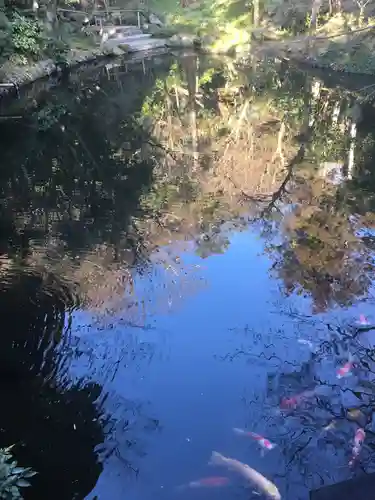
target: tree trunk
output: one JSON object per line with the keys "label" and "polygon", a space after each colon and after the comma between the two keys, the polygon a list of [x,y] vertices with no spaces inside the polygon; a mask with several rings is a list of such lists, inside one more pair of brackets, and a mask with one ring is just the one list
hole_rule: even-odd
{"label": "tree trunk", "polygon": [[253,27],[256,28],[259,26],[260,11],[259,0],[253,0]]}
{"label": "tree trunk", "polygon": [[57,4],[58,0],[51,0],[48,4],[46,10],[46,19],[45,21],[47,30],[51,32],[55,31],[57,27]]}
{"label": "tree trunk", "polygon": [[39,4],[37,0],[33,0],[32,3],[32,7],[33,13],[36,18],[38,17],[38,14]]}
{"label": "tree trunk", "polygon": [[189,118],[191,134],[191,139],[193,163],[193,171],[197,171],[199,164],[198,137],[198,133],[196,119],[196,104],[197,82],[197,57],[195,56],[191,56],[183,58],[183,63],[185,70],[187,78],[188,94]]}
{"label": "tree trunk", "polygon": [[311,82],[311,99],[309,103],[308,110],[309,108],[309,118],[308,123],[310,129],[314,124],[317,111],[317,103],[319,100],[320,95],[321,85],[320,81],[314,78]]}
{"label": "tree trunk", "polygon": [[311,29],[316,30],[318,27],[318,17],[321,5],[321,0],[314,0],[313,3],[311,15],[310,26]]}
{"label": "tree trunk", "polygon": [[353,177],[353,173],[355,168],[355,161],[354,157],[355,153],[355,147],[357,132],[357,126],[355,122],[353,121],[350,125],[349,130],[349,134],[350,138],[348,154],[347,167],[347,177],[350,181]]}
{"label": "tree trunk", "polygon": [[342,12],[342,7],[341,0],[334,0],[334,13],[339,14],[343,13]]}

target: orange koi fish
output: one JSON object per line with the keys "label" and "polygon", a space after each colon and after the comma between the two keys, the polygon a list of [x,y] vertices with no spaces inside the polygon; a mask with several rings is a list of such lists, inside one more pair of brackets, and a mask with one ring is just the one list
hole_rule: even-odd
{"label": "orange koi fish", "polygon": [[220,487],[228,485],[230,482],[229,478],[225,477],[217,476],[213,476],[215,477],[208,477],[204,478],[188,483],[187,487],[193,488],[210,487]]}
{"label": "orange koi fish", "polygon": [[307,390],[301,393],[291,397],[287,398],[282,398],[281,402],[280,403],[280,408],[283,410],[291,410],[296,409],[298,405],[302,403],[305,400],[314,396],[315,394],[315,389],[311,389],[313,390]]}

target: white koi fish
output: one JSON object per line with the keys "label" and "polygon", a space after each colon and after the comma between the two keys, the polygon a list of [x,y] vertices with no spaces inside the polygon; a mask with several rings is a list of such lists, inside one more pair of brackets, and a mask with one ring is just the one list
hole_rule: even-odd
{"label": "white koi fish", "polygon": [[213,450],[210,463],[212,465],[224,466],[231,470],[235,471],[248,481],[252,483],[258,490],[266,495],[270,500],[281,500],[281,496],[279,490],[273,483],[258,472],[247,465],[235,459],[228,458]]}

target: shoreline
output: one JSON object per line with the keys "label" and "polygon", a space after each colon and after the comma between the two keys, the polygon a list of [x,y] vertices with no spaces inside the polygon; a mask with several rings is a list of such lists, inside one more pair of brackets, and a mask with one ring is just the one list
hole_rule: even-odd
{"label": "shoreline", "polygon": [[[69,70],[73,69],[81,65],[107,59],[118,59],[123,56],[106,53],[97,47],[90,50],[71,50],[72,53],[67,56],[66,62],[62,65],[50,59],[45,59],[30,65],[18,66],[5,63],[0,69],[0,71],[5,75],[2,79],[0,89],[0,97],[12,95],[14,92],[18,92],[21,88],[34,83],[37,81],[62,71],[62,66]],[[153,49],[147,47],[132,51],[124,52],[124,56],[141,55],[145,57],[154,52],[157,54],[170,52],[170,48],[166,44],[165,48],[161,47]],[[132,60],[131,56],[128,60]]]}
{"label": "shoreline", "polygon": [[[124,51],[123,56],[109,53],[98,48],[77,50],[72,49],[66,58],[66,62],[62,65],[50,59],[42,60],[30,65],[18,66],[6,63],[0,68],[0,72],[7,76],[2,79],[0,90],[0,98],[18,93],[21,88],[55,74],[61,72],[63,67],[70,70],[85,64],[103,60],[124,59],[128,61],[153,55],[162,55],[170,53],[176,50],[186,50],[186,47],[170,46],[165,38],[165,46],[150,48],[145,44],[145,48],[141,46],[128,52]],[[269,57],[275,57],[283,60],[287,63],[294,64],[309,69],[314,69],[352,76],[375,78],[375,72],[353,71],[342,66],[336,61],[321,61],[308,52],[305,45],[304,50],[294,50],[295,40],[291,39],[280,42],[270,41],[256,42],[249,48],[249,52],[260,58]],[[201,48],[198,52],[217,55],[217,53]]]}
{"label": "shoreline", "polygon": [[[23,86],[33,83],[38,80],[47,77],[60,70],[61,66],[51,59],[46,59],[35,63],[23,66],[13,65],[6,63],[0,68],[0,71],[4,73],[3,81],[4,87],[0,88],[0,96],[9,94]],[[68,56],[66,65],[69,69],[74,67],[84,63],[93,62],[102,58],[109,57],[97,49],[91,50],[73,51],[74,53]],[[9,88],[4,85],[9,83]]]}

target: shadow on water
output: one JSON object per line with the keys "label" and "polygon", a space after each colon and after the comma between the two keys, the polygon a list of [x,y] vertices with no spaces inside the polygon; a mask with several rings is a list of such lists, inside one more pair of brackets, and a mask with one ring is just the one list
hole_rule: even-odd
{"label": "shadow on water", "polygon": [[[34,101],[22,123],[8,123],[1,129],[2,161],[0,176],[0,307],[3,330],[0,353],[0,369],[4,411],[0,415],[0,445],[16,444],[15,453],[20,463],[39,471],[26,497],[83,498],[90,493],[115,500],[131,493],[136,498],[186,498],[186,491],[175,487],[204,474],[209,454],[216,446],[259,469],[278,484],[284,498],[306,498],[308,490],[349,477],[350,440],[358,426],[367,429],[366,446],[357,471],[372,471],[373,342],[371,329],[374,269],[374,187],[372,160],[375,151],[374,110],[357,82],[348,90],[276,61],[214,59],[187,53],[179,57],[142,61],[130,67],[112,62],[87,74],[84,80],[74,73],[61,84],[31,91]],[[256,448],[233,443],[230,428],[242,425],[271,438],[279,445],[269,461],[260,461]],[[341,380],[336,371],[353,357],[352,376]],[[216,498],[232,498],[230,490],[218,489]],[[369,315],[369,324],[358,325],[359,314]],[[203,490],[200,498],[211,498],[211,490]],[[246,498],[241,488],[235,495]]]}
{"label": "shadow on water", "polygon": [[[1,431],[0,440],[2,446],[15,445],[14,452],[19,461],[31,465],[39,473],[33,481],[33,488],[26,492],[26,498],[39,498],[49,496],[56,498],[81,498],[92,489],[102,468],[95,453],[95,447],[103,441],[103,423],[100,419],[103,411],[95,404],[102,390],[98,384],[71,384],[64,377],[64,361],[56,351],[56,347],[66,334],[66,321],[73,300],[68,289],[49,277],[39,273],[27,272],[19,268],[18,272],[2,269],[1,304],[1,318],[3,326],[3,334],[1,338],[1,362],[0,379],[2,402],[2,410],[0,420]],[[77,433],[82,437],[77,440]]]}
{"label": "shadow on water", "polygon": [[[139,87],[137,69],[126,77],[126,88],[122,88],[121,79],[111,80],[99,71],[83,84],[73,76],[67,83],[51,92],[40,91],[28,118],[22,123],[8,123],[1,130],[3,163],[0,176],[1,208],[1,319],[4,330],[1,343],[1,386],[2,402],[0,443],[5,446],[15,443],[15,453],[20,463],[30,465],[39,473],[33,480],[33,487],[26,491],[26,498],[83,498],[94,486],[102,469],[100,461],[117,451],[117,444],[103,447],[104,435],[111,436],[113,429],[112,416],[105,415],[103,404],[108,398],[99,384],[85,380],[70,381],[67,375],[68,363],[80,354],[72,343],[71,327],[72,313],[83,297],[77,291],[77,281],[88,279],[98,266],[95,257],[96,252],[111,260],[127,259],[130,265],[135,263],[138,240],[134,242],[130,232],[124,232],[130,224],[129,217],[136,211],[141,188],[150,182],[155,158],[148,153],[153,147],[146,128],[138,124],[136,114],[155,79],[154,71],[148,71]],[[122,434],[130,425],[124,417],[127,405],[134,418],[139,412],[134,403],[123,401]],[[113,287],[122,286],[129,273],[125,268],[125,276],[114,277]],[[94,255],[86,260],[88,269],[80,272],[80,260],[85,254]],[[103,298],[94,291],[90,301],[102,302]],[[122,447],[133,447],[132,437]]]}

